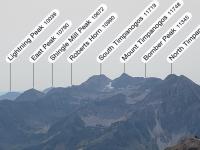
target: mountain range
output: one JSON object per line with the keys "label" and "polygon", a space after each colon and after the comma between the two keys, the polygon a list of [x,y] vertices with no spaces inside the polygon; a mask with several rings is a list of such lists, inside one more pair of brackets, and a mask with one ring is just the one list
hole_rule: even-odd
{"label": "mountain range", "polygon": [[10,100],[14,100],[22,93],[18,92],[10,92],[6,93],[2,93],[0,96],[0,100],[7,100],[5,99]]}
{"label": "mountain range", "polygon": [[82,84],[64,88],[50,88],[44,92],[33,89],[28,90],[20,94],[13,101],[6,99],[0,101],[0,150],[163,150],[177,143],[182,139],[186,137],[200,136],[200,86],[185,76],[169,75],[163,80],[158,78],[153,78],[133,77],[124,73],[119,77],[113,80],[110,79],[104,75],[96,75],[91,77]]}

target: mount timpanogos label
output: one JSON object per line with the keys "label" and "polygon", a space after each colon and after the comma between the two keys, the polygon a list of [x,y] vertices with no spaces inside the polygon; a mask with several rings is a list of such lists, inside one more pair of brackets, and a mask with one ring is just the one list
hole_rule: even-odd
{"label": "mount timpanogos label", "polygon": [[141,48],[151,39],[153,35],[159,31],[174,15],[181,9],[184,4],[182,0],[178,0],[170,6],[153,24],[149,27],[135,43],[129,47],[127,51],[121,55],[120,59],[121,63],[125,63],[129,61],[136,53]]}
{"label": "mount timpanogos label", "polygon": [[16,59],[17,59],[19,55],[21,55],[26,48],[28,48],[29,45],[40,35],[47,29],[50,24],[52,24],[59,15],[59,11],[56,9],[55,9],[46,16],[32,31],[17,45],[6,57],[6,61],[9,63],[11,63]]}

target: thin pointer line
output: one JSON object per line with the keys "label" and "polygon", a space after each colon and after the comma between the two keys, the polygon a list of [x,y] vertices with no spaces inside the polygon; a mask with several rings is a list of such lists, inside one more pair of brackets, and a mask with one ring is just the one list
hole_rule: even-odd
{"label": "thin pointer line", "polygon": [[173,63],[171,63],[171,74],[173,74]]}
{"label": "thin pointer line", "polygon": [[11,76],[12,72],[12,67],[10,62],[10,71],[9,69],[10,73],[10,93],[12,90],[12,80],[11,82],[12,74]]}
{"label": "thin pointer line", "polygon": [[147,64],[145,62],[145,79],[147,76]]}
{"label": "thin pointer line", "polygon": [[102,75],[102,63],[100,63],[100,75]]}
{"label": "thin pointer line", "polygon": [[73,84],[73,67],[71,62],[71,87]]}
{"label": "thin pointer line", "polygon": [[126,64],[124,62],[124,73],[126,73]]}
{"label": "thin pointer line", "polygon": [[52,62],[52,87],[54,87],[54,67]]}
{"label": "thin pointer line", "polygon": [[35,66],[33,62],[33,90],[35,87]]}

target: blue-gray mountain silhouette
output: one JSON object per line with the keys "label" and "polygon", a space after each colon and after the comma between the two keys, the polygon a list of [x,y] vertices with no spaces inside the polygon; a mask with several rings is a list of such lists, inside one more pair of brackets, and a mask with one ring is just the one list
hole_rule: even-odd
{"label": "blue-gray mountain silhouette", "polygon": [[34,101],[37,100],[41,98],[45,95],[44,93],[34,89],[29,89],[31,90],[28,90],[24,92],[14,100],[19,101],[28,101],[26,100],[30,101]]}
{"label": "blue-gray mountain silhouette", "polygon": [[97,150],[163,150],[167,147],[173,145],[185,137],[200,135],[200,86],[184,76],[169,75],[163,80],[155,78],[132,77],[126,74],[122,74],[121,76],[113,80],[108,78],[104,75],[97,75],[90,78],[85,82],[78,86],[78,85],[65,88],[54,88],[45,93],[32,89],[24,92],[14,101],[10,101],[6,100],[0,101],[0,140],[0,148],[4,150]]}
{"label": "blue-gray mountain silhouette", "polygon": [[0,96],[0,100],[6,100],[4,99],[9,100],[14,100],[22,93],[18,92],[10,92],[6,93]]}

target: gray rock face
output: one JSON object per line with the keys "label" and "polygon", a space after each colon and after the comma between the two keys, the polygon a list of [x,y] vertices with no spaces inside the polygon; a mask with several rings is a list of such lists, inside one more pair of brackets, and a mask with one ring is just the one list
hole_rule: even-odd
{"label": "gray rock face", "polygon": [[165,149],[166,150],[200,150],[200,140],[197,138],[189,138],[182,140],[176,145]]}

